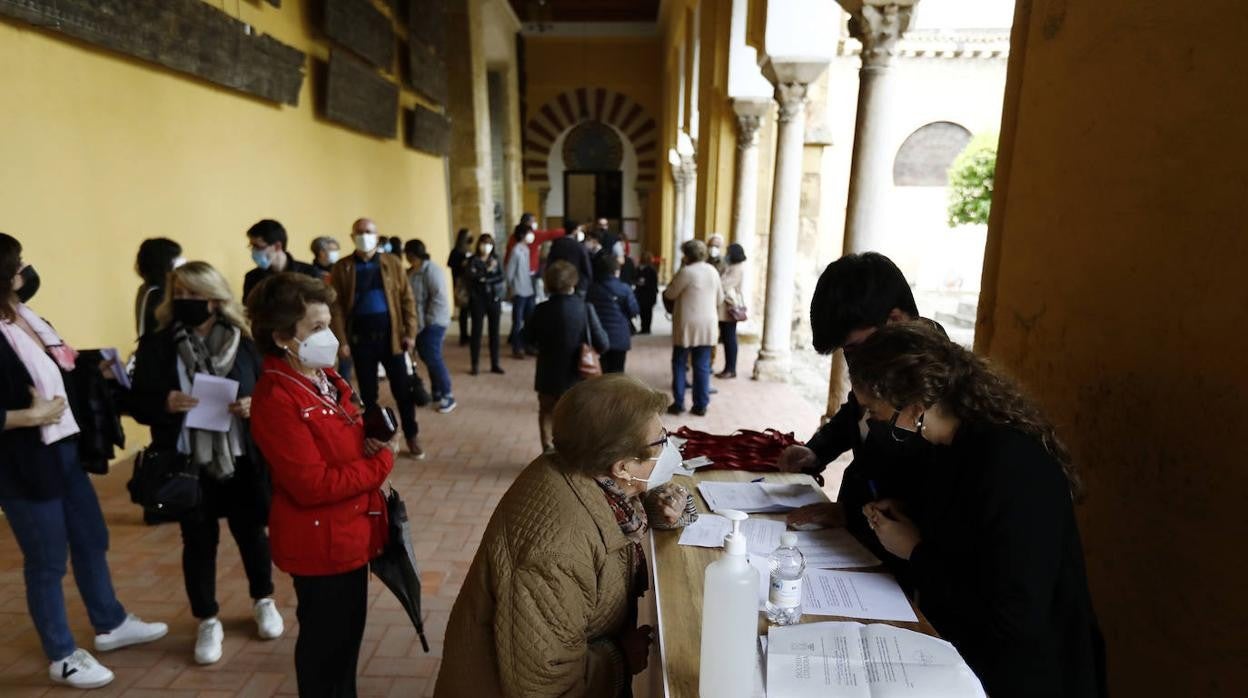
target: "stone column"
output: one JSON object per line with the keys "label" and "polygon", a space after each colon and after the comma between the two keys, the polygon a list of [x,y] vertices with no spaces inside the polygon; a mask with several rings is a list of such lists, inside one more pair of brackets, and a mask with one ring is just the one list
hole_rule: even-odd
{"label": "stone column", "polygon": [[682,156],[682,175],[684,179],[684,188],[685,202],[683,211],[684,217],[682,228],[682,242],[693,239],[695,235],[696,221],[697,167],[695,159],[691,156]]}
{"label": "stone column", "polygon": [[538,210],[534,212],[540,229],[547,229],[548,225],[546,212],[548,200],[551,190],[548,186],[538,189]]}
{"label": "stone column", "polygon": [[[762,119],[770,108],[770,101],[733,99],[733,108],[737,118],[737,158],[735,175],[731,240],[743,247],[747,259],[757,263],[755,253],[757,208],[758,202],[758,134]],[[754,274],[746,272],[742,286],[742,296],[751,310],[747,326],[753,326],[761,308],[751,308],[754,290]]]}
{"label": "stone column", "polygon": [[687,199],[686,194],[686,180],[682,172],[683,168],[679,160],[673,163],[672,175],[674,182],[674,215],[672,241],[672,247],[669,251],[668,269],[673,276],[679,268],[680,262],[680,247],[684,240],[684,226],[686,218],[685,211]]}
{"label": "stone column", "polygon": [[[775,98],[779,105],[777,144],[771,218],[762,346],[752,374],[755,379],[786,380],[790,372],[791,356],[791,338],[795,293],[795,274],[799,223],[806,94],[809,79],[805,81],[775,82]],[[821,73],[826,64],[819,67]]]}
{"label": "stone column", "polygon": [[893,153],[889,141],[889,119],[895,103],[890,103],[891,79],[890,62],[896,51],[896,44],[909,25],[916,0],[870,0],[851,15],[850,35],[862,42],[860,83],[849,184],[844,246],[845,253],[884,250],[888,235],[888,199],[892,184]]}

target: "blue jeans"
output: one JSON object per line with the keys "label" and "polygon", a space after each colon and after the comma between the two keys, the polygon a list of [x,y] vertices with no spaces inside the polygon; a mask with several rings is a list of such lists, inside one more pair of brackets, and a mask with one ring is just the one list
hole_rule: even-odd
{"label": "blue jeans", "polygon": [[509,342],[514,352],[519,353],[523,352],[525,348],[522,332],[524,326],[532,315],[535,308],[535,296],[516,296],[512,298],[513,315],[512,320],[512,326],[509,338]]}
{"label": "blue jeans", "polygon": [[418,334],[416,338],[416,347],[418,355],[427,368],[430,379],[432,393],[435,398],[444,398],[452,396],[452,387],[450,375],[443,358],[442,349],[447,327],[438,325],[427,325]]}
{"label": "blue jeans", "polygon": [[693,385],[693,407],[705,409],[709,404],[709,390],[712,346],[685,347],[674,346],[672,353],[672,384],[674,403],[683,409],[686,386],[685,366],[690,353],[692,351]]}
{"label": "blue jeans", "polygon": [[0,498],[0,506],[8,520],[23,554],[27,605],[32,620],[39,634],[44,652],[50,661],[58,661],[72,654],[77,647],[69,626],[62,586],[67,557],[71,559],[75,581],[93,627],[98,634],[110,632],[124,623],[127,614],[115,594],[106,557],[109,535],[94,488],[79,463],[76,441],[68,439],[46,447],[57,450],[65,483],[65,492],[62,497],[45,500]]}

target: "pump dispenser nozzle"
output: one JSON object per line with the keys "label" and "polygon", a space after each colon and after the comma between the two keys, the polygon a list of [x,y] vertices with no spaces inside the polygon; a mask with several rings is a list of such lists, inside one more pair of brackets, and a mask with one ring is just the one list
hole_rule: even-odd
{"label": "pump dispenser nozzle", "polygon": [[740,529],[741,524],[750,517],[745,513],[735,510],[720,510],[720,514],[732,522],[732,531],[724,537],[724,549],[727,554],[732,555],[745,556],[748,548],[747,539]]}

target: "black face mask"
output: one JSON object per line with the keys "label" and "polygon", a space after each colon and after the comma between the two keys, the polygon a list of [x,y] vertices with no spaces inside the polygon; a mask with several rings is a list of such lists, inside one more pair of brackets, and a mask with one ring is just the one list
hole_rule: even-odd
{"label": "black face mask", "polygon": [[886,468],[909,467],[928,458],[930,454],[931,444],[917,432],[908,431],[899,427],[893,426],[887,421],[868,420],[868,433],[864,447]]}
{"label": "black face mask", "polygon": [[174,299],[173,304],[173,319],[187,327],[198,327],[211,317],[212,313],[209,309],[207,300],[195,299]]}
{"label": "black face mask", "polygon": [[41,284],[40,278],[37,272],[33,266],[28,265],[19,273],[23,280],[23,286],[15,292],[20,302],[26,303],[35,296],[39,289]]}

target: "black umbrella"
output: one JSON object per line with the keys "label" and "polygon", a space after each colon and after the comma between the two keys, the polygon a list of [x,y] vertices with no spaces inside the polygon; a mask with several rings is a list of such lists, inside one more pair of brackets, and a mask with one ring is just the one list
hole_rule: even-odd
{"label": "black umbrella", "polygon": [[430,650],[425,634],[421,614],[421,586],[412,541],[410,525],[405,503],[392,486],[386,498],[389,521],[389,540],[382,554],[370,562],[370,569],[397,598],[413,623],[424,650],[427,654]]}

